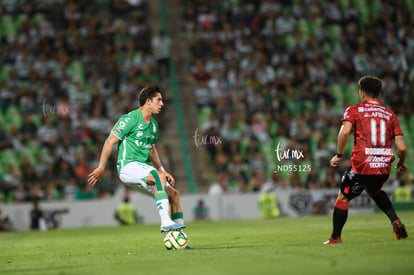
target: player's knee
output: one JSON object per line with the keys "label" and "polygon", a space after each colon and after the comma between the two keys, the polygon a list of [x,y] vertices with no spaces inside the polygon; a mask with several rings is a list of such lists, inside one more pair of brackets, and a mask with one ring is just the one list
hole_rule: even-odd
{"label": "player's knee", "polygon": [[337,200],[342,202],[347,203],[351,200],[349,199],[343,194],[342,193],[341,191],[338,195]]}
{"label": "player's knee", "polygon": [[166,180],[166,178],[164,174],[156,170],[155,169],[156,174],[157,174],[160,181],[164,184],[165,184]]}
{"label": "player's knee", "polygon": [[157,183],[157,178],[158,180],[162,186],[165,186],[166,181],[165,176],[164,176],[159,172],[155,170],[153,171],[155,172],[151,172],[146,178],[147,183],[153,185]]}

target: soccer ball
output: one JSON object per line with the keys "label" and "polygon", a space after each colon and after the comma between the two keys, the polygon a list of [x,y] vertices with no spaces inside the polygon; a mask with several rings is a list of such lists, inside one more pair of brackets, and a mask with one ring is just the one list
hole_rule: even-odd
{"label": "soccer ball", "polygon": [[176,250],[183,249],[187,246],[188,242],[188,238],[186,234],[184,232],[180,231],[169,231],[165,236],[163,241],[165,246],[167,250]]}

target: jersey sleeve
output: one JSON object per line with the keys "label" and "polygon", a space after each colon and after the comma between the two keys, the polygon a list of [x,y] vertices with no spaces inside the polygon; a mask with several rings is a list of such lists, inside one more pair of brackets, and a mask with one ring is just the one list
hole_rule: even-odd
{"label": "jersey sleeve", "polygon": [[353,124],[355,124],[356,118],[357,120],[357,115],[355,110],[355,106],[349,106],[345,111],[341,120],[341,122],[348,121],[352,123]]}
{"label": "jersey sleeve", "polygon": [[400,128],[398,119],[396,115],[394,113],[393,115],[393,119],[392,123],[393,127],[392,132],[393,130],[393,137],[400,135],[403,135],[403,133],[401,129]]}
{"label": "jersey sleeve", "polygon": [[111,133],[121,140],[129,133],[132,128],[134,124],[133,119],[129,114],[125,114],[127,115],[122,116],[116,123],[112,129]]}

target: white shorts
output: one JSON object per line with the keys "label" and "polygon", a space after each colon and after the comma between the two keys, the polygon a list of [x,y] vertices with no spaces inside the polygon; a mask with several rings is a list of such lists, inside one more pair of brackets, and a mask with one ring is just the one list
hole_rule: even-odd
{"label": "white shorts", "polygon": [[[147,195],[153,196],[155,185],[151,185],[147,184],[145,178],[149,175],[151,171],[156,170],[153,166],[140,162],[131,162],[121,168],[119,175],[120,180],[133,190],[134,190]],[[167,187],[170,184],[167,182]]]}
{"label": "white shorts", "polygon": [[119,177],[127,186],[136,191],[140,192],[144,194],[153,196],[155,185],[148,185],[145,179],[150,173],[153,170],[155,170],[155,168],[145,163],[137,162],[131,162],[121,168],[119,175]]}

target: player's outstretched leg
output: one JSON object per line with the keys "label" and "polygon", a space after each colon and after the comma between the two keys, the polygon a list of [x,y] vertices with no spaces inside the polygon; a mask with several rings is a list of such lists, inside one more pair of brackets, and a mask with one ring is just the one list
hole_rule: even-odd
{"label": "player's outstretched leg", "polygon": [[399,239],[404,239],[408,237],[408,235],[405,226],[401,223],[402,222],[398,219],[394,221],[392,225],[393,225],[393,231],[396,235],[396,238]]}
{"label": "player's outstretched leg", "polygon": [[393,231],[396,235],[397,240],[398,239],[404,239],[408,237],[408,235],[405,227],[398,217],[394,208],[391,201],[388,196],[383,190],[379,190],[379,191],[372,195],[370,195],[377,205],[387,216],[391,222],[393,227]]}

